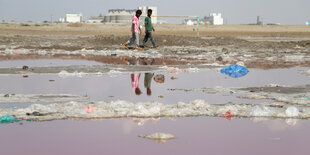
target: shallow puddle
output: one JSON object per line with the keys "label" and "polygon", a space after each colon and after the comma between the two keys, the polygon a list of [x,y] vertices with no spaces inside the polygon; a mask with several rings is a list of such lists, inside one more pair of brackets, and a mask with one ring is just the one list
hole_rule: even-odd
{"label": "shallow puddle", "polygon": [[[300,120],[293,126],[287,124],[285,120],[268,120],[234,119],[230,121],[221,118],[199,117],[194,118],[174,119],[171,120],[167,118],[149,121],[142,123],[142,120],[121,119],[89,121],[74,119],[76,120],[44,122],[28,122],[24,121],[20,124],[13,124],[1,125],[0,140],[1,154],[44,154],[48,155],[61,154],[74,154],[78,155],[87,154],[155,154],[235,154],[241,155],[258,154],[290,154],[307,155],[310,149],[304,145],[310,143],[310,138],[308,131],[310,124],[308,120]],[[158,143],[149,139],[139,138],[138,135],[154,133],[156,132],[165,132],[175,135],[176,139],[170,140],[164,143]]]}
{"label": "shallow puddle", "polygon": [[[270,70],[250,69],[250,71],[246,76],[239,78],[232,78],[218,72],[218,71],[210,69],[201,70],[200,72],[182,73],[154,72],[156,73],[134,73],[140,76],[138,84],[141,94],[134,92],[132,80],[132,74],[128,73],[122,73],[95,75],[81,75],[80,77],[74,76],[65,77],[57,75],[30,75],[26,77],[19,75],[0,76],[0,94],[72,94],[84,96],[88,96],[90,101],[108,101],[123,100],[133,102],[153,102],[155,101],[166,104],[175,104],[180,101],[185,102],[189,102],[198,99],[202,99],[212,104],[235,103],[239,104],[244,103],[259,103],[265,101],[270,102],[267,100],[249,100],[237,98],[237,95],[225,92],[206,93],[199,91],[183,91],[182,89],[191,90],[192,89],[198,89],[206,87],[239,87],[243,88],[252,87],[261,87],[270,84],[274,84],[290,86],[296,86],[305,85],[310,83],[310,78],[305,75],[299,74],[299,71],[308,69],[306,68],[294,68],[290,69],[278,69]],[[1,104],[0,107],[18,106],[25,107],[30,104],[11,104]],[[156,75],[164,75],[164,81],[155,80]],[[180,89],[182,90],[172,90],[174,89]]]}
{"label": "shallow puddle", "polygon": [[80,65],[103,65],[103,63],[95,62],[96,61],[79,60],[75,60],[57,59],[38,59],[36,60],[14,60],[0,61],[0,68],[22,68],[23,66],[34,67],[44,67],[61,66]]}
{"label": "shallow puddle", "polygon": [[[67,120],[49,121],[45,122],[25,121],[9,124],[1,124],[0,141],[0,154],[124,154],[237,154],[241,155],[256,154],[308,154],[309,149],[303,145],[310,142],[308,131],[310,124],[308,120],[296,119],[288,119],[285,115],[285,119],[249,118],[240,118],[233,116],[222,116],[218,117],[158,118],[119,118],[108,120],[95,120],[76,118]],[[232,78],[220,73],[217,68],[206,68],[193,72],[183,72],[177,73],[168,71],[142,72],[115,71],[101,74],[70,74],[30,74],[0,75],[0,94],[11,97],[15,94],[27,95],[36,94],[59,94],[67,94],[78,95],[83,98],[86,107],[90,102],[103,101],[109,102],[111,101],[122,100],[135,103],[140,102],[157,102],[165,104],[176,104],[180,102],[189,103],[194,100],[201,99],[211,104],[255,104],[259,105],[263,102],[274,103],[274,100],[257,100],[238,98],[239,94],[219,90],[212,92],[195,91],[204,88],[236,88],[262,87],[272,84],[284,86],[304,86],[310,83],[310,77],[299,73],[310,68],[275,69],[271,70],[251,69],[247,75],[240,78]],[[97,62],[60,60],[14,61],[0,61],[0,68],[20,67],[27,65],[32,67],[78,65],[103,65]],[[148,139],[137,137],[141,135],[156,133],[161,132],[173,134],[176,138],[163,143],[158,143]],[[33,103],[26,99],[23,104],[23,101],[17,103],[5,102],[0,102],[0,108],[18,109],[27,107]],[[84,118],[88,118],[89,113],[85,111],[82,107]],[[92,103],[95,108],[103,103]],[[37,103],[42,104],[55,103],[47,101]],[[141,93],[135,91],[136,86],[140,89]],[[132,80],[134,76],[140,77],[136,80]],[[60,104],[69,102],[59,100]],[[32,116],[44,118],[44,116]],[[203,105],[197,104],[198,108]]]}

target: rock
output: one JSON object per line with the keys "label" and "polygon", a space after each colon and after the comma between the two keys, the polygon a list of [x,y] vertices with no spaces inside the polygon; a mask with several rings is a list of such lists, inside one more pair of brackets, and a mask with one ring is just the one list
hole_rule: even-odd
{"label": "rock", "polygon": [[179,79],[177,77],[173,76],[169,79],[174,80]]}
{"label": "rock", "polygon": [[164,83],[165,79],[164,75],[162,74],[158,74],[154,77],[154,81],[158,83]]}
{"label": "rock", "polygon": [[224,54],[228,54],[229,52],[227,48],[223,48],[222,51]]}
{"label": "rock", "polygon": [[24,65],[22,68],[24,70],[28,70],[29,68],[29,67]]}
{"label": "rock", "polygon": [[222,61],[224,59],[220,56],[217,58],[215,59],[218,61]]}

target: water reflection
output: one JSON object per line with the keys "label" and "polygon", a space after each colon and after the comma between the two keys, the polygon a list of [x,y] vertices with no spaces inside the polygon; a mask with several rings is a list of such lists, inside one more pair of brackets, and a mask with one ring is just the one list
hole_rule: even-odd
{"label": "water reflection", "polygon": [[[154,74],[155,73],[151,73],[147,72],[149,73],[144,73],[144,86],[146,90],[146,94],[149,96],[151,96],[152,92],[151,88],[151,84],[153,77],[155,82],[160,83],[164,83],[164,75],[160,74],[157,75],[154,78]],[[140,63],[140,62],[144,65],[154,65],[155,63],[155,59],[153,58],[152,60],[143,57],[139,58],[132,58],[132,60],[130,60],[127,58],[123,60],[129,63],[126,64],[131,65],[139,65]],[[139,87],[139,82],[141,74],[142,73],[132,73],[131,76],[131,81],[132,87],[135,92],[136,95],[141,95],[142,93],[141,89]],[[134,62],[136,63],[133,63]]]}

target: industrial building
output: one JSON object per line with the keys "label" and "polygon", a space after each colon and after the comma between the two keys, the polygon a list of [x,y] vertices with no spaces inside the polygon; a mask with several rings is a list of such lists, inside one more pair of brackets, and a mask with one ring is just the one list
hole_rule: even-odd
{"label": "industrial building", "polygon": [[222,25],[224,24],[224,20],[221,15],[221,13],[210,13],[208,17],[204,17],[204,20],[207,21],[212,25]]}
{"label": "industrial building", "polygon": [[[104,16],[104,22],[107,23],[130,23],[132,22],[132,18],[135,14],[137,10],[137,9],[130,10],[122,9],[113,9],[109,10],[107,15]],[[144,23],[144,20],[147,15],[147,11],[148,9],[152,9],[153,10],[152,21],[153,24],[157,23],[157,7],[143,6],[142,7],[138,7],[142,12],[142,14],[140,18],[141,22]]]}
{"label": "industrial building", "polygon": [[85,21],[88,23],[100,23],[104,22],[104,16],[101,15],[101,14],[97,17],[90,17],[89,20]]}
{"label": "industrial building", "polygon": [[109,10],[107,15],[104,16],[104,22],[107,23],[131,23],[132,19],[132,18],[135,14],[136,10],[132,10],[118,9],[112,9],[110,10]]}
{"label": "industrial building", "polygon": [[158,23],[157,16],[158,16],[157,11],[157,7],[151,6],[142,6],[137,8],[142,11],[142,15],[141,15],[143,22],[146,16],[147,18],[147,13],[148,9],[151,9],[152,11],[152,22],[153,24],[157,24]]}
{"label": "industrial building", "polygon": [[[221,13],[210,13],[209,16],[205,16],[205,17],[199,20],[199,24],[204,25],[222,25],[224,24],[224,20],[221,15]],[[183,23],[183,24],[191,26],[192,25],[197,25],[197,18],[193,18],[189,19],[185,19]]]}
{"label": "industrial building", "polygon": [[66,17],[65,18],[61,18],[60,17],[59,22],[74,23],[78,23],[82,22],[82,13],[77,13],[79,14],[66,14]]}

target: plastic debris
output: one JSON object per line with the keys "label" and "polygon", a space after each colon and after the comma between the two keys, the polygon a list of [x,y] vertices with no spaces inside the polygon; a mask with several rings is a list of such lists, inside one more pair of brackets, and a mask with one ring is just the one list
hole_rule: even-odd
{"label": "plastic debris", "polygon": [[150,139],[155,141],[159,143],[162,143],[172,139],[175,139],[175,136],[171,134],[165,133],[153,133],[155,134],[145,135],[139,135],[139,137],[144,138]]}
{"label": "plastic debris", "polygon": [[228,120],[232,120],[234,116],[231,110],[228,110],[226,113],[221,115],[220,117],[225,118]]}
{"label": "plastic debris", "polygon": [[17,107],[13,106],[12,107],[8,107],[8,109],[17,109]]}
{"label": "plastic debris", "polygon": [[92,106],[88,105],[85,109],[86,112],[89,113],[95,112],[94,108]]}
{"label": "plastic debris", "polygon": [[0,123],[11,123],[18,122],[21,121],[17,119],[13,116],[11,115],[5,115],[1,117],[0,118]]}
{"label": "plastic debris", "polygon": [[291,106],[287,108],[285,112],[288,117],[297,117],[299,115],[299,111],[296,107],[292,106]]}
{"label": "plastic debris", "polygon": [[238,78],[244,76],[249,72],[248,69],[242,66],[234,64],[235,65],[231,65],[225,68],[220,70],[221,72],[222,73],[229,76],[234,78]]}
{"label": "plastic debris", "polygon": [[31,113],[26,113],[26,115],[31,116],[46,116],[48,114],[43,114],[39,112],[36,111]]}
{"label": "plastic debris", "polygon": [[250,115],[256,117],[268,117],[272,114],[270,114],[270,109],[267,107],[260,106],[256,106],[254,107],[253,107],[251,112]]}

